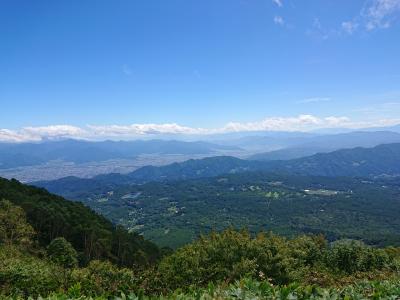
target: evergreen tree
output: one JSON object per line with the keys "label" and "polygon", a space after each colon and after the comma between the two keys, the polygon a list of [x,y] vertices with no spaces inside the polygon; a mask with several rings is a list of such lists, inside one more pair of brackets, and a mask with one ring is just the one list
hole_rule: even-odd
{"label": "evergreen tree", "polygon": [[78,256],[76,251],[71,244],[63,237],[59,237],[52,240],[47,249],[48,257],[49,255],[50,260],[59,265],[63,267],[68,269],[72,268],[76,266],[78,261],[76,256]]}

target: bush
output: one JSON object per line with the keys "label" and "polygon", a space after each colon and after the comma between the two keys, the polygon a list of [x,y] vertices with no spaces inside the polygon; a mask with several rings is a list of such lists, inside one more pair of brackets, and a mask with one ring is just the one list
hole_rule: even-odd
{"label": "bush", "polygon": [[31,256],[23,254],[13,247],[1,247],[0,276],[0,287],[2,294],[9,295],[19,295],[25,297],[30,296],[35,297],[39,295],[44,296],[59,289],[62,280],[59,275],[62,272],[60,268],[47,261]]}
{"label": "bush", "polygon": [[123,268],[118,268],[108,261],[98,261],[96,260],[91,262],[86,268],[76,269],[72,272],[72,282],[75,287],[79,286],[81,293],[85,295],[96,296],[100,295],[107,296],[118,295],[123,292],[125,294],[136,290],[137,285],[133,271]]}
{"label": "bush", "polygon": [[341,273],[352,274],[358,272],[364,272],[374,270],[381,270],[390,266],[390,260],[389,256],[385,250],[372,248],[359,241],[347,240],[334,242],[327,254],[326,261],[328,267],[337,272]]}
{"label": "bush", "polygon": [[204,286],[211,282],[218,282],[222,281],[231,282],[242,277],[265,278],[271,278],[273,282],[282,283],[286,283],[289,279],[290,258],[288,256],[289,251],[285,239],[269,234],[259,234],[254,240],[247,231],[238,232],[232,229],[228,229],[220,233],[212,233],[207,237],[202,237],[197,241],[178,250],[173,254],[162,260],[159,267],[159,272],[165,285],[172,289],[179,288],[186,288],[192,286]]}

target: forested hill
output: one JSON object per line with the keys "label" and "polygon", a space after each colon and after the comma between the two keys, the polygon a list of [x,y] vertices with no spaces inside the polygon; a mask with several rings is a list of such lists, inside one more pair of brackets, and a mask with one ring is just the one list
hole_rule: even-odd
{"label": "forested hill", "polygon": [[400,175],[400,143],[394,144],[386,144],[377,146],[373,148],[358,148],[338,150],[333,152],[316,154],[308,157],[286,161],[270,162],[269,168],[276,171],[282,171],[294,174],[324,176],[374,177],[385,176],[396,176]]}
{"label": "forested hill", "polygon": [[302,175],[362,177],[396,176],[400,175],[400,143],[379,145],[373,148],[358,148],[338,150],[333,152],[316,154],[308,157],[284,161],[260,161],[244,160],[227,156],[214,157],[182,162],[159,167],[151,166],[143,167],[131,173],[125,175],[119,174],[109,174],[97,176],[91,179],[82,179],[74,177],[69,177],[51,181],[38,182],[33,184],[43,187],[57,194],[65,194],[69,191],[73,192],[102,190],[106,186],[112,188],[117,185],[132,184],[139,184],[154,181],[172,181],[212,177],[224,174],[231,174],[252,171],[266,171],[271,172]]}
{"label": "forested hill", "polygon": [[118,174],[114,173],[96,176],[90,179],[77,178],[72,176],[50,181],[35,182],[34,185],[46,188],[52,192],[58,194],[67,194],[71,193],[75,195],[81,191],[83,195],[89,191],[93,192],[102,190],[106,187],[111,189],[118,185],[135,184],[140,184],[153,181],[176,181],[190,179],[213,177],[223,174],[241,173],[247,171],[256,171],[269,168],[269,164],[265,162],[252,161],[244,160],[228,156],[220,156],[201,159],[193,159],[180,163],[175,163],[161,167],[151,166],[143,167],[129,174]]}
{"label": "forested hill", "polygon": [[400,175],[400,143],[379,145],[373,148],[363,148],[343,149],[328,153],[320,153],[307,157],[285,161],[273,161],[265,162],[248,160],[247,161],[231,157],[216,157],[197,160],[191,160],[181,163],[177,163],[160,167],[144,167],[135,171],[128,175],[132,182],[164,181],[211,177],[231,173],[238,173],[246,171],[270,171],[284,173],[304,175],[327,176],[370,177],[383,176],[387,175],[394,176]]}
{"label": "forested hill", "polygon": [[37,237],[41,246],[47,246],[55,237],[65,237],[74,247],[80,253],[83,262],[93,259],[108,259],[120,265],[132,266],[150,263],[156,261],[160,255],[160,251],[156,245],[146,240],[141,236],[135,233],[130,233],[121,227],[116,227],[107,219],[97,214],[89,208],[78,202],[73,202],[52,194],[43,189],[22,184],[15,180],[7,180],[0,177],[0,199],[6,199],[23,208],[27,215],[27,219],[37,233]]}

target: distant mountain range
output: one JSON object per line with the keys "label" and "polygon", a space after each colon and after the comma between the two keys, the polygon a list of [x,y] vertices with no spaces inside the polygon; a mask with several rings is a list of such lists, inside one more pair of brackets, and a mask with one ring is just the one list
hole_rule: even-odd
{"label": "distant mountain range", "polygon": [[345,148],[364,147],[371,147],[381,144],[400,143],[400,133],[385,131],[360,131],[340,134],[321,135],[299,132],[266,132],[261,135],[250,134],[246,136],[238,135],[231,135],[229,139],[214,140],[213,142],[201,141],[151,140],[121,141],[110,141],[94,142],[77,140],[48,141],[37,143],[0,143],[0,169],[41,165],[53,161],[71,162],[78,164],[93,162],[99,162],[117,159],[133,159],[141,155],[156,155],[161,156],[166,155],[207,156],[230,155],[240,153],[242,158],[248,153],[250,160],[286,160],[308,156],[318,153],[323,153]]}
{"label": "distant mountain range", "polygon": [[154,140],[118,141],[110,141],[94,142],[75,140],[64,140],[62,141],[49,141],[38,143],[24,143],[20,144],[0,143],[0,169],[37,165],[56,160],[79,163],[110,160],[111,159],[126,159],[133,158],[138,155],[149,154],[158,154],[162,155],[171,154],[194,155],[201,154],[211,154],[219,151],[240,150],[237,146],[219,145],[207,142],[194,142]]}
{"label": "distant mountain range", "polygon": [[218,176],[224,174],[231,174],[256,171],[264,171],[287,174],[326,176],[334,177],[340,176],[373,178],[377,177],[400,176],[400,143],[379,145],[373,148],[358,148],[338,150],[330,153],[321,153],[302,158],[284,161],[261,161],[245,160],[227,156],[213,157],[176,163],[159,167],[151,166],[143,167],[128,174],[109,174],[97,176],[91,179],[82,179],[74,177],[69,177],[51,181],[36,182],[34,184],[45,188],[52,192],[61,194],[68,197],[67,191],[75,192],[80,191],[94,190],[107,186],[112,187],[127,184],[141,184],[154,181],[175,181]]}
{"label": "distant mountain range", "polygon": [[344,149],[335,151],[328,153],[320,153],[307,157],[285,161],[276,161],[266,162],[268,166],[271,170],[293,174],[324,176],[372,177],[395,176],[400,176],[400,142],[393,144],[385,144],[370,148],[363,148],[359,147],[351,149]]}
{"label": "distant mountain range", "polygon": [[317,136],[312,136],[301,139],[297,138],[297,139],[286,140],[286,148],[268,152],[255,154],[249,157],[249,159],[266,161],[273,160],[286,160],[309,156],[319,153],[331,152],[336,150],[359,147],[373,147],[381,144],[400,143],[400,133],[385,131],[368,132],[366,131],[358,131],[360,132],[355,132]]}

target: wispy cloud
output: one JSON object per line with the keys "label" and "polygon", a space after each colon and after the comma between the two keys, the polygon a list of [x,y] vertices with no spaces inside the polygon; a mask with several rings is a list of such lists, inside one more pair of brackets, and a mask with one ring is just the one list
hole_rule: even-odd
{"label": "wispy cloud", "polygon": [[325,40],[332,36],[336,36],[338,34],[337,30],[328,29],[322,26],[321,22],[319,18],[314,18],[311,28],[306,31],[306,34],[310,36],[318,39]]}
{"label": "wispy cloud", "polygon": [[275,16],[273,20],[275,24],[283,26],[285,24],[284,19],[280,16]]}
{"label": "wispy cloud", "polygon": [[363,32],[361,33],[369,32],[380,29],[386,29],[392,26],[393,23],[400,18],[400,0],[366,0],[356,15],[352,19],[344,20],[335,28],[323,26],[319,18],[314,19],[311,27],[306,32],[307,35],[324,40],[333,37],[339,37],[347,35],[352,35],[358,32]]}
{"label": "wispy cloud", "polygon": [[343,30],[348,34],[353,34],[356,30],[358,28],[358,24],[352,21],[348,21],[346,22],[342,22],[342,30]]}
{"label": "wispy cloud", "polygon": [[400,12],[400,0],[374,0],[362,10],[361,14],[365,19],[366,23],[365,25],[367,30],[372,30],[378,28],[387,28],[391,26],[391,22],[395,19],[395,14]]}
{"label": "wispy cloud", "polygon": [[298,103],[312,103],[327,102],[331,101],[331,98],[327,97],[311,97],[313,98],[308,98],[298,101]]}
{"label": "wispy cloud", "polygon": [[108,138],[117,139],[129,139],[146,136],[155,136],[164,134],[187,135],[198,135],[213,134],[235,132],[258,131],[306,131],[325,128],[335,128],[342,127],[355,129],[373,127],[388,126],[400,124],[400,118],[388,118],[360,121],[355,121],[345,116],[334,116],[320,117],[308,114],[298,115],[300,116],[288,117],[269,117],[260,121],[250,122],[230,122],[219,128],[199,128],[180,125],[176,123],[154,124],[108,125],[90,125],[83,127],[78,127],[70,125],[56,125],[36,127],[25,127],[18,130],[0,129],[0,141],[5,142],[17,142],[40,141],[47,139],[74,138],[79,139],[100,140]]}
{"label": "wispy cloud", "polygon": [[283,5],[283,4],[282,0],[272,0],[277,6],[282,7]]}
{"label": "wispy cloud", "polygon": [[348,34],[352,34],[358,30],[370,31],[378,29],[384,29],[389,28],[396,19],[398,19],[400,11],[400,0],[368,0],[361,9],[358,15],[351,20],[346,21],[342,23],[342,30]]}

